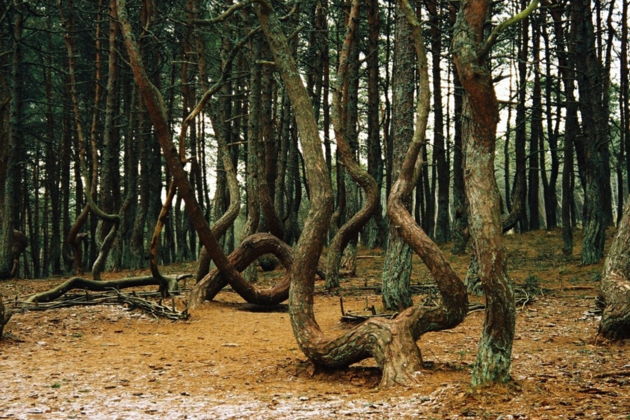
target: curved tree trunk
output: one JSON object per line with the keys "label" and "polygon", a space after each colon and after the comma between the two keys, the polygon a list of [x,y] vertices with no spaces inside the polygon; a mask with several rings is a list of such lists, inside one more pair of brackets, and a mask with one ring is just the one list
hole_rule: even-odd
{"label": "curved tree trunk", "polygon": [[600,334],[611,339],[617,339],[630,338],[630,200],[628,200],[621,220],[619,224],[619,229],[609,251],[603,270],[601,284],[601,295],[604,305],[604,309],[599,328]]}
{"label": "curved tree trunk", "polygon": [[[392,190],[390,216],[397,218],[402,235],[413,240],[414,249],[424,252],[422,256],[436,278],[443,298],[443,305],[434,307],[420,306],[406,310],[394,320],[371,319],[334,339],[326,339],[314,318],[313,303],[314,277],[318,258],[321,253],[332,211],[332,190],[311,105],[279,22],[273,15],[270,5],[264,3],[255,8],[262,28],[270,45],[293,107],[301,136],[302,148],[304,152],[307,178],[310,189],[311,206],[305,222],[303,232],[294,250],[294,263],[290,271],[291,287],[289,297],[290,316],[294,334],[302,351],[315,365],[333,368],[343,367],[373,355],[383,372],[381,386],[398,384],[407,385],[417,382],[416,372],[421,366],[421,357],[414,340],[424,332],[452,327],[461,321],[465,315],[466,295],[463,285],[437,247],[416,224],[401,202],[401,196],[408,195],[412,187],[413,173],[417,156],[424,141],[424,132],[429,103],[428,76],[420,29],[416,21],[415,32],[421,61],[423,99],[421,109],[424,120],[419,116],[417,137],[406,157],[401,179]],[[409,5],[405,2],[408,18],[415,21],[415,16]]]}
{"label": "curved tree trunk", "polygon": [[[226,140],[224,136],[223,121],[222,122],[217,109],[210,109],[210,117],[217,142],[218,153],[221,157],[221,161],[225,170],[229,196],[229,203],[228,207],[221,217],[216,221],[212,227],[212,231],[215,237],[219,239],[224,235],[233,224],[237,217],[240,211],[240,196],[236,168],[230,155]],[[205,91],[204,95],[196,107],[185,120],[189,121],[202,111],[205,105],[209,100],[222,86],[235,55],[236,47],[228,56],[223,64],[221,74],[218,80],[209,88],[206,81],[205,66],[200,66],[201,81],[202,87]],[[211,259],[204,245],[200,251],[198,261],[198,267],[195,280],[200,281],[208,273]],[[203,44],[199,41],[197,44],[198,51],[197,52],[200,57],[204,55]],[[183,152],[182,147],[180,144],[180,156]],[[180,141],[183,141],[184,136],[180,135]]]}
{"label": "curved tree trunk", "polygon": [[[414,58],[412,29],[403,12],[399,2],[395,7],[395,14],[394,69],[392,77],[392,116],[391,125],[392,135],[390,152],[392,159],[390,168],[392,183],[398,177],[400,166],[408,146],[409,139],[413,136],[413,101],[416,85],[414,68],[415,58]],[[389,223],[386,252],[382,277],[383,303],[386,310],[401,310],[412,305],[411,295],[409,286],[411,273],[411,249],[400,236],[397,228],[393,223]],[[407,208],[411,210],[411,197],[405,197]]]}
{"label": "curved tree trunk", "polygon": [[342,104],[346,103],[342,96],[342,88],[347,81],[348,56],[355,37],[355,33],[357,29],[359,16],[359,1],[353,1],[348,19],[348,28],[339,58],[339,65],[337,75],[337,85],[333,97],[333,110],[332,117],[337,147],[342,164],[355,182],[360,185],[366,194],[364,206],[341,226],[333,238],[327,251],[326,274],[326,288],[330,290],[339,287],[339,271],[343,252],[350,240],[354,239],[373,214],[376,209],[379,198],[379,192],[376,182],[372,176],[357,163],[345,137],[346,130],[344,129]]}
{"label": "curved tree trunk", "polygon": [[[260,257],[266,254],[273,254],[288,271],[291,267],[293,261],[291,248],[280,239],[268,233],[258,233],[246,237],[241,243],[228,257],[229,262],[239,271],[243,271]],[[288,295],[289,284],[288,279],[267,290],[257,288],[247,281],[239,283],[237,287],[232,286],[239,295],[246,299],[248,303],[263,305],[274,305],[287,299]],[[205,300],[212,300],[228,283],[218,270],[214,270],[195,285],[191,293],[189,307],[193,308]]]}
{"label": "curved tree trunk", "polygon": [[[226,257],[213,232],[208,225],[203,212],[196,199],[195,192],[192,188],[177,151],[173,144],[162,95],[149,79],[145,69],[137,43],[127,16],[126,4],[125,0],[117,0],[117,10],[126,49],[135,81],[142,96],[150,118],[154,126],[156,135],[163,152],[167,164],[173,176],[174,182],[185,203],[190,222],[197,232],[201,242],[218,268],[235,290],[239,289],[239,286],[246,283],[239,273]],[[206,92],[191,114],[184,122],[183,127],[205,106],[206,102],[215,91],[213,87]],[[255,291],[247,290],[237,290],[248,300],[257,298]],[[221,80],[214,86],[221,86]],[[231,58],[236,53],[232,50]],[[186,136],[183,130],[181,136]]]}
{"label": "curved tree trunk", "polygon": [[[465,185],[469,206],[469,225],[479,266],[479,273],[486,296],[485,323],[472,376],[472,384],[476,385],[510,381],[511,352],[515,325],[515,307],[512,285],[507,273],[507,255],[503,243],[499,193],[494,173],[494,157],[498,116],[498,106],[488,59],[488,54],[500,30],[526,16],[530,8],[495,28],[488,39],[484,39],[484,25],[490,18],[490,0],[463,0],[460,4],[460,9],[454,29],[453,46],[453,57],[465,94],[464,99],[471,110],[471,118],[464,124]],[[534,0],[533,7],[538,3]]]}

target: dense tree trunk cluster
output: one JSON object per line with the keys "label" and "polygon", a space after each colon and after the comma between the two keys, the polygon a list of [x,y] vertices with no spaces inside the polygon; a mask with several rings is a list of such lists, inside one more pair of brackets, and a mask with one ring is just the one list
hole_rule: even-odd
{"label": "dense tree trunk cluster", "polygon": [[[185,0],[128,2],[122,0],[9,2],[0,13],[0,279],[68,274],[77,276],[33,300],[52,299],[73,287],[94,290],[156,284],[164,295],[175,290],[177,280],[160,274],[161,264],[196,260],[197,270],[190,306],[212,299],[228,284],[249,303],[271,305],[289,299],[291,325],[300,348],[316,366],[341,367],[372,356],[383,370],[382,385],[415,383],[422,361],[416,341],[424,332],[453,328],[465,318],[467,290],[436,244],[452,241],[452,252],[471,255],[470,285],[480,284],[487,300],[485,323],[473,375],[473,385],[508,381],[515,320],[514,298],[502,238],[504,232],[562,228],[565,255],[573,254],[575,229],[582,230],[581,264],[602,261],[607,228],[619,221],[620,228],[603,272],[602,289],[605,305],[601,332],[616,339],[627,326],[627,210],[622,212],[630,189],[630,122],[627,49],[628,1],[542,0],[495,3],[485,0],[440,1],[310,0],[301,2]],[[313,310],[314,280],[322,277],[329,292],[342,287],[344,274],[354,272],[358,245],[381,249],[385,256],[382,274],[383,309],[399,313],[393,320],[370,320],[335,338],[327,337],[317,324]],[[428,267],[441,295],[436,306],[414,305],[410,287],[414,252]],[[272,267],[280,262],[287,276],[269,290],[256,286],[257,266]],[[150,268],[151,276],[102,282],[104,270]]]}

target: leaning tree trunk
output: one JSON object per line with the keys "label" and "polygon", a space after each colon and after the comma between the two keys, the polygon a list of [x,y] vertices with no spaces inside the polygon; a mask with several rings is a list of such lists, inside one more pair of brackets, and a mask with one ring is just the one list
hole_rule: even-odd
{"label": "leaning tree trunk", "polygon": [[599,328],[600,334],[611,339],[617,339],[630,338],[630,200],[628,200],[617,234],[614,239],[605,262],[601,283],[601,295],[604,305],[604,309]]}
{"label": "leaning tree trunk", "polygon": [[503,242],[499,192],[494,173],[494,157],[497,125],[499,116],[497,99],[495,94],[488,55],[499,33],[507,26],[525,17],[538,4],[536,0],[523,12],[497,26],[488,38],[484,40],[484,25],[491,18],[490,0],[462,0],[455,25],[453,40],[453,59],[465,92],[464,99],[471,111],[471,118],[464,124],[465,187],[469,205],[469,225],[479,266],[479,272],[486,297],[485,323],[472,376],[473,386],[510,381],[511,352],[515,326],[515,307],[512,286],[507,270],[507,256]]}
{"label": "leaning tree trunk", "polygon": [[[249,302],[268,304],[277,303],[277,295],[269,295],[264,292],[254,288],[247,282],[243,278],[224,253],[213,231],[209,227],[204,214],[196,199],[195,192],[183,167],[180,155],[174,147],[163,98],[156,86],[151,83],[145,69],[140,51],[127,16],[125,0],[117,0],[117,10],[125,45],[133,75],[155,129],[155,133],[163,152],[167,164],[173,177],[173,181],[185,203],[190,222],[197,232],[201,242],[223,276],[238,293]],[[185,128],[199,113],[207,103],[208,99],[223,85],[223,76],[209,89],[205,92],[202,98],[188,117],[183,121],[181,136],[185,137]],[[233,49],[224,66],[226,69],[234,57],[237,49]],[[247,37],[241,41],[245,43]]]}

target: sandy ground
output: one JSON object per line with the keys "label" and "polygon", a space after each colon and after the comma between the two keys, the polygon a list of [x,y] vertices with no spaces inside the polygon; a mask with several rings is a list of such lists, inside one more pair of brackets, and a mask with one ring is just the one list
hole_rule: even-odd
{"label": "sandy ground", "polygon": [[[512,385],[478,390],[469,389],[470,373],[483,320],[483,311],[472,312],[463,324],[450,331],[426,334],[418,341],[426,364],[418,388],[379,390],[380,374],[373,360],[336,372],[315,372],[295,343],[286,311],[251,312],[236,293],[223,291],[215,302],[206,303],[195,311],[189,321],[156,320],[144,314],[117,306],[76,307],[15,315],[6,328],[7,337],[0,342],[0,418],[33,419],[87,418],[92,419],[178,418],[201,419],[258,418],[262,419],[381,418],[475,418],[532,419],[541,418],[630,419],[630,354],[627,343],[610,343],[596,338],[598,318],[592,314],[597,283],[593,277],[602,267],[576,267],[576,260],[560,257],[557,235],[534,234],[509,239],[512,278],[517,283],[534,274],[549,291],[534,302],[518,310]],[[322,328],[332,335],[350,326],[340,322],[339,297],[320,294],[316,299],[316,315]],[[350,279],[348,285],[378,284],[382,258],[373,252],[361,252],[357,276]],[[22,295],[55,285],[60,279],[2,282],[0,290],[5,296]],[[344,309],[359,311],[379,303],[381,297],[345,289]],[[419,261],[414,261],[414,282],[426,282],[429,277]],[[448,256],[460,273],[464,274],[468,258]]]}

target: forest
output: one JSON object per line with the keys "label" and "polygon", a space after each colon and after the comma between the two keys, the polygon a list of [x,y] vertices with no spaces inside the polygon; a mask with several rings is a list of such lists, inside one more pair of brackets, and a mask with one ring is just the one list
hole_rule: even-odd
{"label": "forest", "polygon": [[2,418],[141,418],[152,415],[175,418],[624,418],[630,416],[628,345],[630,332],[630,95],[628,71],[628,0],[223,0],[1,0],[0,5],[0,377]]}

